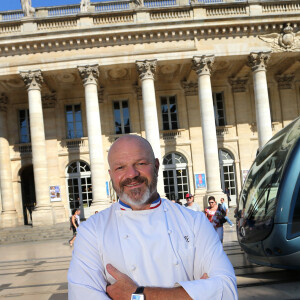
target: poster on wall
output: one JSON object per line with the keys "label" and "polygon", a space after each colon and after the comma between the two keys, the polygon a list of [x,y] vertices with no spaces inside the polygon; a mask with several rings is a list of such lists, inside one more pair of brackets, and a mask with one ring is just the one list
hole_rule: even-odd
{"label": "poster on wall", "polygon": [[196,189],[206,188],[206,180],[205,173],[201,173],[199,174],[195,174],[195,181]]}
{"label": "poster on wall", "polygon": [[61,201],[61,197],[60,188],[59,186],[50,186],[50,201],[52,202],[56,202]]}
{"label": "poster on wall", "polygon": [[244,183],[248,174],[249,170],[242,170],[242,177],[243,183]]}

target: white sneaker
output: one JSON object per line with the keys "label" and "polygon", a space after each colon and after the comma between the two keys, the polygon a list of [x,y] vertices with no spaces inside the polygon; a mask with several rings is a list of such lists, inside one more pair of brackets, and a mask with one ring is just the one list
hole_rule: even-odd
{"label": "white sneaker", "polygon": [[233,224],[232,224],[228,226],[232,227],[231,228],[235,225]]}

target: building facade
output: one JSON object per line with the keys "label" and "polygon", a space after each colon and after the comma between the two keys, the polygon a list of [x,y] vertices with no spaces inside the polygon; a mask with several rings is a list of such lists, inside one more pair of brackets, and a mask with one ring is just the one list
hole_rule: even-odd
{"label": "building facade", "polygon": [[170,199],[183,199],[186,193],[195,194],[196,201],[204,208],[208,195],[215,195],[217,199],[223,196],[226,187],[234,203],[257,151],[276,133],[300,115],[300,76],[299,72],[300,26],[300,1],[224,1],[150,0],[139,1],[121,0],[55,7],[27,8],[22,11],[0,12],[0,145],[1,227],[7,227],[31,223],[35,226],[67,221],[72,208],[80,207],[85,219],[98,210],[106,208],[116,199],[108,174],[107,153],[111,144],[122,134],[138,134],[148,139],[161,163],[158,187],[160,193]]}

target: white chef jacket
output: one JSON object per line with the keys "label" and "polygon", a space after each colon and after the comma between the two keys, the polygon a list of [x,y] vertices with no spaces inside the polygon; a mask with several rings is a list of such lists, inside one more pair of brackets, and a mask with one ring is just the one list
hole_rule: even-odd
{"label": "white chef jacket", "polygon": [[[106,293],[106,287],[108,283],[112,284],[116,281],[106,270],[106,265],[111,264],[123,273],[129,276],[138,286],[171,288],[178,283],[185,289],[192,299],[226,300],[237,299],[236,279],[233,268],[223,249],[217,234],[203,213],[195,212],[163,198],[161,205],[154,209],[135,211],[121,210],[120,203],[115,203],[111,207],[92,216],[78,228],[78,232],[68,274],[69,290],[69,300],[95,300],[110,299]],[[204,273],[208,273],[209,279],[200,279]]]}

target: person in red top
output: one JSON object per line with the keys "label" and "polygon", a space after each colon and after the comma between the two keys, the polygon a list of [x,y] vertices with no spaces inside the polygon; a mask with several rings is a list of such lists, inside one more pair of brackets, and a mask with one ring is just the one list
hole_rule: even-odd
{"label": "person in red top", "polygon": [[215,197],[211,196],[208,199],[209,207],[205,209],[205,214],[209,221],[210,221],[217,232],[221,242],[223,242],[223,224],[221,221],[221,220],[223,217],[223,211],[221,211],[215,199]]}

